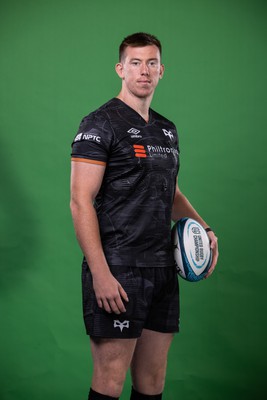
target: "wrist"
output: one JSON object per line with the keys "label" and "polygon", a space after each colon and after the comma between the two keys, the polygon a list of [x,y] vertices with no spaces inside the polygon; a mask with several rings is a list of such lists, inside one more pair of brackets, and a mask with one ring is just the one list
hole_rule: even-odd
{"label": "wrist", "polygon": [[104,280],[108,278],[108,277],[111,273],[110,269],[108,265],[103,263],[104,264],[100,264],[96,265],[90,267],[90,271],[94,280]]}
{"label": "wrist", "polygon": [[207,233],[209,232],[213,232],[213,229],[211,227],[207,227],[205,228],[204,228]]}

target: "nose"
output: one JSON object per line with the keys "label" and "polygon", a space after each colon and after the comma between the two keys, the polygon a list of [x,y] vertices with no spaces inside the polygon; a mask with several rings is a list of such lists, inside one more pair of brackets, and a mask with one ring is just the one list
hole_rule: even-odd
{"label": "nose", "polygon": [[142,63],[141,66],[141,75],[149,75],[149,69],[146,63]]}

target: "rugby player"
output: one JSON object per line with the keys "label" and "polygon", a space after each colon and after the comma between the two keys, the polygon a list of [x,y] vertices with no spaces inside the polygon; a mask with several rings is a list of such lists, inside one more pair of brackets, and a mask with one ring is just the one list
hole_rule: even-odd
{"label": "rugby player", "polygon": [[161,43],[155,36],[145,33],[135,33],[125,38],[119,48],[119,61],[114,68],[123,83],[119,94],[83,119],[72,144],[71,209],[77,238],[84,255],[82,269],[83,312],[86,331],[89,336],[93,361],[93,373],[88,400],[107,400],[118,399],[122,391],[127,369],[131,370],[132,385],[131,400],[160,400],[163,393],[168,352],[175,333],[179,331],[179,292],[171,241],[171,222],[186,216],[199,221],[208,231],[213,251],[213,262],[209,275],[213,271],[217,261],[218,252],[216,236],[179,189],[177,181],[179,166],[179,146],[176,128],[173,123],[150,108],[154,92],[165,71],[161,59]]}

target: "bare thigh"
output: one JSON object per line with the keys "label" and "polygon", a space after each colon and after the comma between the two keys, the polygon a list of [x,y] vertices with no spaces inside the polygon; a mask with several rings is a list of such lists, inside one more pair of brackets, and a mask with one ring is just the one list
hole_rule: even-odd
{"label": "bare thigh", "polygon": [[137,339],[91,339],[90,341],[91,345],[91,349],[93,360],[93,367],[92,388],[96,391],[103,394],[114,397],[119,397],[121,393],[127,371],[130,365],[133,355]]}
{"label": "bare thigh", "polygon": [[137,341],[131,364],[131,368],[132,382],[134,387],[138,392],[149,395],[161,394],[164,388],[167,363],[167,358],[169,349],[174,335],[171,333],[162,333],[150,330],[144,329],[141,336]]}

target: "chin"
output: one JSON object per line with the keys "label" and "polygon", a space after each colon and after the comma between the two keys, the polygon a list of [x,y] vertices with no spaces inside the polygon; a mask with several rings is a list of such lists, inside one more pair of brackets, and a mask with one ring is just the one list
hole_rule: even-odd
{"label": "chin", "polygon": [[139,90],[132,93],[137,97],[142,98],[146,98],[152,95],[154,91],[152,90]]}

